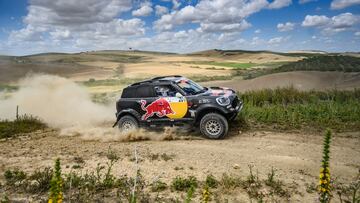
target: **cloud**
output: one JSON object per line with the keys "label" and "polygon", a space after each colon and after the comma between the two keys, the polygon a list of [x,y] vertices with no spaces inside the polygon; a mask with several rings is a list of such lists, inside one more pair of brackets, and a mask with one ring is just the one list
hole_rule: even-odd
{"label": "cloud", "polygon": [[343,13],[336,16],[334,16],[330,18],[326,16],[319,16],[315,15],[313,16],[307,15],[302,23],[302,26],[307,27],[316,27],[321,29],[323,34],[327,35],[328,34],[332,34],[340,32],[346,31],[352,28],[352,27],[360,22],[360,17],[351,13]]}
{"label": "cloud", "polygon": [[316,15],[310,16],[312,15],[306,15],[306,16],[303,22],[302,21],[302,26],[307,27],[321,26],[324,25],[328,24],[330,21],[331,20],[327,17],[323,15],[319,16],[320,15]]}
{"label": "cloud", "polygon": [[132,11],[132,15],[137,17],[144,16],[149,16],[153,11],[152,4],[149,2],[145,2],[143,3],[142,3],[139,9]]}
{"label": "cloud", "polygon": [[118,18],[119,13],[131,10],[131,0],[107,0],[101,1],[89,0],[85,2],[81,1],[77,2],[64,0],[57,1],[47,0],[31,0],[28,9],[28,13],[24,18],[24,27],[20,29],[12,31],[9,35],[7,43],[12,47],[20,49],[26,49],[34,51],[53,50],[78,50],[82,48],[96,49],[97,48],[107,48],[119,45],[134,37],[139,37],[145,34],[145,23],[141,19],[135,18],[124,20]]}
{"label": "cloud", "polygon": [[356,36],[360,36],[360,31],[358,31],[353,34]]}
{"label": "cloud", "polygon": [[272,9],[278,9],[289,6],[291,3],[292,5],[292,0],[275,0],[267,6],[269,7],[267,8]]}
{"label": "cloud", "polygon": [[299,0],[299,4],[303,4],[311,2],[314,2],[318,0]]}
{"label": "cloud", "polygon": [[261,29],[258,29],[253,32],[256,34],[257,34],[261,33]]}
{"label": "cloud", "polygon": [[74,25],[74,26],[92,23],[100,22],[104,23],[110,21],[121,13],[130,10],[132,5],[130,0],[104,0],[100,1],[96,0],[78,1],[58,0],[60,1],[46,0],[31,0],[28,9],[28,13],[24,20],[25,23],[35,25],[60,25],[64,26]]}
{"label": "cloud", "polygon": [[50,33],[51,37],[55,40],[63,40],[70,39],[71,37],[71,32],[67,29],[55,29],[55,31],[51,31]]}
{"label": "cloud", "polygon": [[286,42],[291,37],[277,37],[269,39],[267,43],[271,45],[274,45]]}
{"label": "cloud", "polygon": [[224,29],[224,24],[231,24],[231,26],[240,26],[244,24],[244,19],[252,14],[257,12],[266,7],[269,3],[265,0],[256,0],[248,2],[249,1],[241,0],[234,1],[232,0],[203,0],[194,6],[190,5],[186,6],[179,10],[173,11],[171,13],[161,16],[161,18],[154,22],[154,28],[159,31],[170,30],[174,28],[175,26],[190,23],[195,23],[202,24],[202,30],[209,25],[213,28],[217,27],[219,32]]}
{"label": "cloud", "polygon": [[173,9],[175,10],[179,8],[181,5],[181,4],[179,0],[172,0],[173,5]]}
{"label": "cloud", "polygon": [[341,9],[355,5],[356,5],[360,4],[360,0],[334,0],[331,2],[331,6],[330,8],[335,10],[336,9]]}
{"label": "cloud", "polygon": [[36,27],[31,25],[27,25],[26,27],[19,30],[12,31],[9,36],[9,41],[10,43],[26,41],[41,41],[43,38],[42,33],[46,31],[47,31],[47,29],[43,27]]}
{"label": "cloud", "polygon": [[168,8],[163,6],[157,5],[155,7],[155,11],[156,15],[159,15],[160,16],[168,13],[169,12]]}
{"label": "cloud", "polygon": [[244,20],[239,23],[227,24],[229,23],[201,23],[200,26],[199,30],[205,32],[240,32],[249,28],[252,25],[245,20]]}
{"label": "cloud", "polygon": [[290,31],[294,29],[295,25],[294,23],[288,22],[284,24],[282,23],[277,24],[277,27],[278,31],[283,32]]}

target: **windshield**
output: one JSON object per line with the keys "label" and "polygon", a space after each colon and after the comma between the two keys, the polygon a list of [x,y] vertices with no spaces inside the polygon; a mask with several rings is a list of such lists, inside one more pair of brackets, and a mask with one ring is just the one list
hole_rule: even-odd
{"label": "windshield", "polygon": [[177,82],[178,86],[188,95],[193,95],[198,94],[202,92],[206,91],[206,88],[205,88],[191,80],[187,79],[182,79],[178,81]]}

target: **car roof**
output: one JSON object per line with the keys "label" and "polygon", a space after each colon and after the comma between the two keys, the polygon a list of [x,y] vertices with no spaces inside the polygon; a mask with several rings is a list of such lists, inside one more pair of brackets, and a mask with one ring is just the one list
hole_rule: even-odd
{"label": "car roof", "polygon": [[182,79],[185,79],[185,77],[178,75],[172,75],[168,76],[165,76],[157,77],[147,80],[146,80],[131,84],[130,86],[136,86],[146,84],[151,84],[164,82],[165,84],[166,82],[169,83],[175,82]]}

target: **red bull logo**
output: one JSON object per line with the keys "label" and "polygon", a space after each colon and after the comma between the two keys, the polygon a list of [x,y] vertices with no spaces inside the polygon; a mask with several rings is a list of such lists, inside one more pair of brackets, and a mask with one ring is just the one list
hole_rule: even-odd
{"label": "red bull logo", "polygon": [[140,100],[142,110],[146,111],[144,115],[142,115],[142,120],[146,120],[156,114],[158,117],[162,117],[167,115],[170,114],[175,114],[175,113],[172,109],[168,100],[164,98],[160,98],[158,99],[146,106],[146,100]]}

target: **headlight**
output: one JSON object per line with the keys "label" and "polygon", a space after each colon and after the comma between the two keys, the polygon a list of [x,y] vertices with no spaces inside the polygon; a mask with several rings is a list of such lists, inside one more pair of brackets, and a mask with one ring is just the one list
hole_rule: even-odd
{"label": "headlight", "polygon": [[216,98],[216,100],[219,105],[226,106],[230,104],[230,99],[227,97],[220,97]]}

